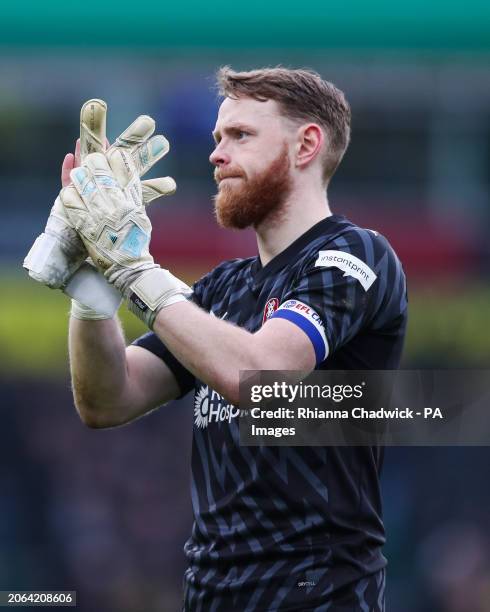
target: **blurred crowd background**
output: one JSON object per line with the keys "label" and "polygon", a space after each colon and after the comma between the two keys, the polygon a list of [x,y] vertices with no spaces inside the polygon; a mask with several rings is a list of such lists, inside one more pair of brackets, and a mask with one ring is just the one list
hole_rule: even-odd
{"label": "blurred crowd background", "polygon": [[[77,137],[80,106],[92,96],[108,102],[108,131],[111,141],[139,114],[151,114],[171,143],[171,152],[151,175],[174,175],[178,185],[176,196],[152,204],[152,252],[162,265],[191,282],[224,259],[255,254],[254,234],[219,230],[214,223],[211,198],[215,190],[208,159],[218,102],[214,88],[214,72],[225,63],[237,69],[276,65],[313,68],[344,90],[353,110],[352,143],[328,193],[332,209],[386,235],[402,259],[409,281],[410,321],[403,366],[407,368],[490,368],[490,248],[490,8],[484,1],[453,5],[415,1],[398,9],[384,0],[377,8],[357,0],[345,6],[313,2],[301,8],[251,2],[243,6],[203,5],[194,0],[175,7],[151,0],[140,8],[111,0],[96,8],[76,3],[16,3],[0,9],[0,181],[2,198],[0,232],[0,422],[0,589],[76,589],[82,612],[173,612],[180,609],[182,576],[185,564],[182,548],[191,526],[189,483],[192,397],[173,403],[128,426],[106,431],[90,431],[78,421],[69,390],[66,339],[69,304],[67,297],[31,282],[21,268],[23,257],[42,228],[59,189],[59,165]],[[389,448],[386,453],[383,486],[389,557],[387,604],[390,612],[486,612],[490,610],[490,452],[488,448]],[[144,332],[140,323],[121,311],[128,340]]]}

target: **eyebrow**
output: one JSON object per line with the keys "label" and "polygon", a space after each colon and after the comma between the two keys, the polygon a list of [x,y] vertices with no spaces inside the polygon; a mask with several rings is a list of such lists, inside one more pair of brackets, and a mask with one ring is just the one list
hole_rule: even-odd
{"label": "eyebrow", "polygon": [[[252,126],[242,123],[232,124],[227,126],[222,130],[225,134],[229,134],[231,135],[235,133],[240,131],[244,131],[254,133],[256,133],[256,129],[251,127]],[[221,135],[221,130],[215,130],[211,133],[216,143],[220,139]]]}

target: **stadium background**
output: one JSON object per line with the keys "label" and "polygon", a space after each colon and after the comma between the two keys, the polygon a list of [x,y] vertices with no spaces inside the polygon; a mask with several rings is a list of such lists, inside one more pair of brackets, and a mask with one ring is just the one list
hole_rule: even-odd
{"label": "stadium background", "polygon": [[[59,188],[59,165],[77,135],[79,109],[84,100],[97,96],[109,102],[108,129],[111,140],[139,114],[151,114],[171,142],[172,152],[156,171],[176,177],[178,194],[152,206],[152,251],[163,265],[191,282],[224,258],[255,253],[253,234],[218,231],[214,224],[211,202],[214,186],[208,160],[217,102],[212,90],[214,69],[225,63],[239,69],[278,64],[315,68],[345,91],[354,111],[352,145],[330,188],[332,209],[387,235],[402,259],[409,278],[410,323],[403,366],[413,368],[488,368],[490,360],[489,306],[490,76],[490,9],[488,3],[413,2],[396,8],[386,1],[373,5],[356,1],[344,6],[311,1],[301,14],[289,5],[249,1],[245,7],[191,2],[170,6],[150,0],[140,8],[111,0],[95,8],[79,3],[12,3],[2,8],[0,27],[0,180],[2,196],[0,232],[0,393],[2,433],[0,439],[0,589],[77,589],[80,610],[171,612],[179,608],[184,561],[182,545],[190,530],[189,471],[192,401],[169,405],[126,428],[92,432],[80,424],[72,406],[66,355],[67,298],[29,281],[20,268],[23,257],[42,227]],[[402,448],[387,449],[383,485],[389,563],[388,610],[398,612],[481,612],[490,610],[490,489],[488,485],[489,450],[484,448]],[[144,331],[138,322],[122,313],[129,339]]]}

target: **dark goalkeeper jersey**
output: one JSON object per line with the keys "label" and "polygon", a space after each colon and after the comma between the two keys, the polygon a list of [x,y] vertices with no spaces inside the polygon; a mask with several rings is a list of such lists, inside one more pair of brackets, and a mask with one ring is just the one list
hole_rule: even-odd
{"label": "dark goalkeeper jersey", "polygon": [[[385,539],[381,513],[379,480],[383,452],[376,447],[243,447],[239,443],[239,410],[185,369],[152,332],[134,342],[161,357],[175,374],[183,394],[195,389],[191,492],[195,521],[191,537],[184,547],[189,563],[185,576],[185,610],[208,612],[261,612],[340,609],[347,590],[358,593],[359,609],[372,610],[362,600],[362,581],[382,570],[387,563],[381,551]],[[300,327],[310,337],[317,359],[317,369],[397,369],[400,361],[407,317],[406,283],[401,264],[385,238],[373,231],[360,228],[341,216],[333,215],[314,226],[262,268],[259,257],[226,261],[194,284],[192,301],[215,316],[255,332],[272,317],[283,317]]]}

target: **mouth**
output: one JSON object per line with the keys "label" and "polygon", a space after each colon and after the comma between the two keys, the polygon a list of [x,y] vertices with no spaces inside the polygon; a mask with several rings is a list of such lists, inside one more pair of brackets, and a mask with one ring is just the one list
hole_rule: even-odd
{"label": "mouth", "polygon": [[234,176],[226,176],[218,179],[218,184],[219,186],[225,182],[226,181],[239,179],[243,177],[241,177],[237,175],[232,175]]}

